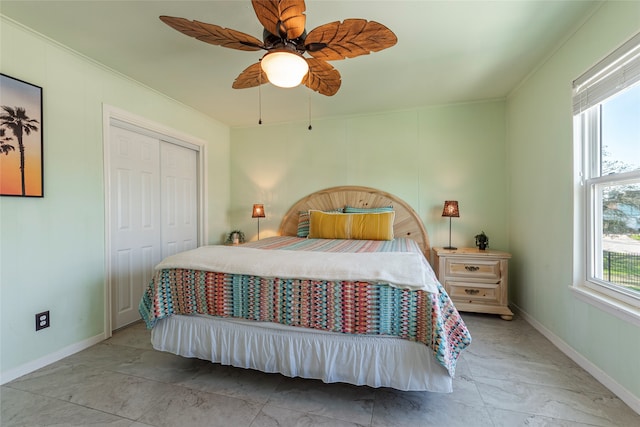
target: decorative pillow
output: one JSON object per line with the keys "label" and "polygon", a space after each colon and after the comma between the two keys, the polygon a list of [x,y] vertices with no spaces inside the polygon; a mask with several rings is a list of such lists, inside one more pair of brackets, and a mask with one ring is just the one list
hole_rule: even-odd
{"label": "decorative pillow", "polygon": [[330,213],[312,210],[308,212],[310,216],[309,238],[342,239],[369,240],[393,240],[394,236],[393,231],[393,225],[395,212],[367,213],[355,213],[351,214],[343,213]]}
{"label": "decorative pillow", "polygon": [[297,237],[299,237],[303,238],[308,236],[309,232],[309,213],[308,211],[304,212],[304,211],[299,213],[299,218],[297,232]]}
{"label": "decorative pillow", "polygon": [[[297,237],[306,238],[309,234],[309,211],[300,211],[299,214],[299,219],[297,231]],[[337,212],[342,213],[344,209],[339,208],[334,210],[326,211],[324,212]]]}
{"label": "decorative pillow", "polygon": [[343,209],[345,213],[373,213],[390,212],[394,211],[394,210],[393,206],[389,206],[373,208],[360,208],[347,206]]}

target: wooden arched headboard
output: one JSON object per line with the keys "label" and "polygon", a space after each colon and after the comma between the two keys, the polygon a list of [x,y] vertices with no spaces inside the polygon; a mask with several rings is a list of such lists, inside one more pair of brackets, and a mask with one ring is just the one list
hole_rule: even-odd
{"label": "wooden arched headboard", "polygon": [[280,235],[296,236],[297,232],[299,213],[312,209],[323,210],[329,210],[348,206],[360,208],[369,208],[393,206],[395,212],[394,229],[394,237],[400,237],[411,238],[417,242],[428,260],[430,255],[430,248],[428,235],[422,221],[413,208],[401,199],[391,194],[373,188],[360,186],[339,186],[318,191],[303,198],[294,204],[285,215],[281,223],[279,231]]}

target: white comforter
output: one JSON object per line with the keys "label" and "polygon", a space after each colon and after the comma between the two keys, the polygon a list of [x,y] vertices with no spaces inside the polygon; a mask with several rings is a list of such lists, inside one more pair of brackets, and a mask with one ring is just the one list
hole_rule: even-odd
{"label": "white comforter", "polygon": [[386,283],[396,287],[437,293],[437,279],[432,269],[422,254],[405,252],[345,253],[331,253],[306,251],[272,250],[226,246],[204,246],[193,250],[183,252],[166,258],[156,266],[156,270],[175,268],[189,269],[277,278],[340,281],[362,281],[376,283]]}

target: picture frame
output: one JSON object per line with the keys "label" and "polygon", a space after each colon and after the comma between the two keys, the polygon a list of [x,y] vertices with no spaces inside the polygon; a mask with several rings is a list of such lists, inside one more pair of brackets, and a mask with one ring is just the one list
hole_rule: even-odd
{"label": "picture frame", "polygon": [[22,80],[0,73],[0,196],[35,197],[44,197],[44,167],[43,144],[43,111],[42,88]]}

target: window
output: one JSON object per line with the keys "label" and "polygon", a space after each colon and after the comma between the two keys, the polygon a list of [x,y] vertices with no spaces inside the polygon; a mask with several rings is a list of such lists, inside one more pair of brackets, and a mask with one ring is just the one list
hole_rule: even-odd
{"label": "window", "polygon": [[576,211],[578,222],[583,226],[575,231],[581,233],[576,254],[580,279],[576,286],[593,290],[616,303],[631,307],[637,315],[640,305],[640,34],[638,34],[574,82],[574,133],[576,140],[578,179],[576,190]]}

